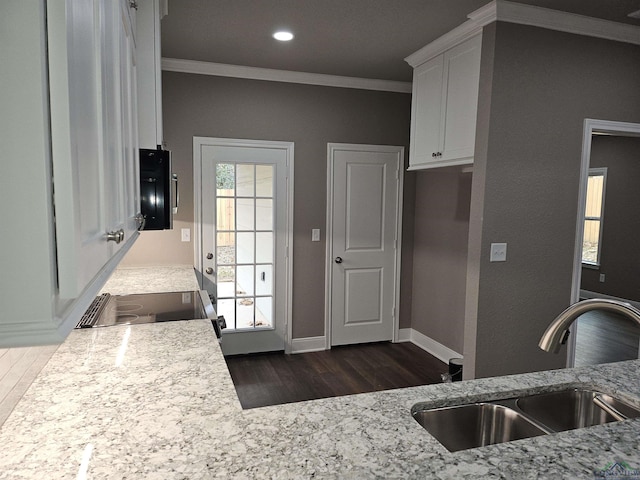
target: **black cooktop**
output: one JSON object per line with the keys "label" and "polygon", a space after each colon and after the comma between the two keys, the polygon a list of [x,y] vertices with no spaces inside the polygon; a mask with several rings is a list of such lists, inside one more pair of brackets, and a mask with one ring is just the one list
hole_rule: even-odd
{"label": "black cooktop", "polygon": [[117,295],[104,294],[96,298],[79,323],[76,328],[87,328],[103,326],[123,325],[208,318],[198,291],[182,291],[180,292],[170,292],[143,294]]}

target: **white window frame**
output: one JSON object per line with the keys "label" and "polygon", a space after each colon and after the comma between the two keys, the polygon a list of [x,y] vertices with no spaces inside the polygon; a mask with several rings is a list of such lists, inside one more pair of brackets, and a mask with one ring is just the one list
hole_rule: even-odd
{"label": "white window frame", "polygon": [[586,207],[583,220],[585,230],[587,221],[599,221],[600,223],[598,243],[596,262],[586,261],[582,255],[582,267],[598,269],[601,264],[602,238],[603,230],[605,201],[606,195],[607,173],[607,167],[598,167],[596,168],[589,168],[588,173],[588,177],[597,176],[602,176],[603,178],[602,196],[600,212],[600,216],[596,217],[586,216]]}

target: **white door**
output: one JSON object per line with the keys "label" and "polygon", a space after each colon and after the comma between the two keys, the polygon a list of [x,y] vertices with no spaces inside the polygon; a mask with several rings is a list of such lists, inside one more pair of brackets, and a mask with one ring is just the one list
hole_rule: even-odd
{"label": "white door", "polygon": [[290,280],[291,264],[288,253],[291,248],[293,143],[267,142],[194,137],[194,176],[196,195],[200,194],[200,199],[196,200],[198,229],[201,235],[197,263],[200,267],[202,285],[216,296],[216,313],[225,317],[227,327],[223,330],[222,347],[224,354],[234,354],[285,350],[290,308]]}
{"label": "white door", "polygon": [[401,186],[404,151],[403,147],[360,145],[329,144],[328,160],[329,164],[329,251],[330,273],[329,304],[330,320],[327,326],[330,331],[331,345],[338,345],[393,340],[396,321],[400,234]]}

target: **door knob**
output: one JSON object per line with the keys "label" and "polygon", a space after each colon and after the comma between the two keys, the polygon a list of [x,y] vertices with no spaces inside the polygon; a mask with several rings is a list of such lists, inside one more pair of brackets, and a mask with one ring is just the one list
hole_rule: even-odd
{"label": "door knob", "polygon": [[209,252],[208,254],[207,252],[206,258],[209,259],[213,259],[213,254]]}
{"label": "door knob", "polygon": [[213,268],[209,267],[207,268],[206,268],[205,272],[210,275],[213,274]]}
{"label": "door knob", "polygon": [[338,256],[339,257],[336,257],[334,261],[335,261],[335,263],[339,264],[343,262],[343,261],[342,257]]}

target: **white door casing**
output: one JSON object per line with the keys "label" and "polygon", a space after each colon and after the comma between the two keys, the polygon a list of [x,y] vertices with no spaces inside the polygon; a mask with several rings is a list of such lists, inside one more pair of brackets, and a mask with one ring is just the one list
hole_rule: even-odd
{"label": "white door casing", "polygon": [[[228,328],[223,331],[222,348],[225,355],[280,350],[290,351],[291,325],[291,292],[292,260],[289,255],[292,248],[293,164],[293,143],[265,141],[194,137],[194,191],[195,223],[194,260],[200,285],[215,295],[218,302],[218,314],[226,313]],[[260,193],[259,183],[249,193],[243,172],[253,171],[257,182],[260,170],[274,173],[268,183],[269,194]],[[216,187],[217,164],[233,169],[236,182],[233,193]],[[218,219],[218,211],[226,205],[233,209],[234,226],[222,227],[222,219]],[[232,261],[218,249],[229,241],[234,245]],[[255,314],[253,327],[234,323],[242,314],[243,318]],[[258,319],[265,310],[267,319],[273,323],[267,326],[260,325]],[[263,235],[273,236],[273,247],[267,247]],[[266,217],[261,207],[265,202],[273,206]],[[247,205],[254,206],[247,211]]]}
{"label": "white door casing", "polygon": [[328,148],[326,306],[326,346],[390,340],[398,341],[398,325],[402,194],[404,147],[329,143]]}

